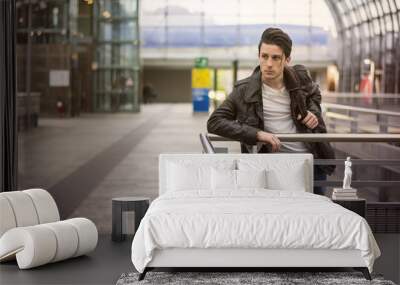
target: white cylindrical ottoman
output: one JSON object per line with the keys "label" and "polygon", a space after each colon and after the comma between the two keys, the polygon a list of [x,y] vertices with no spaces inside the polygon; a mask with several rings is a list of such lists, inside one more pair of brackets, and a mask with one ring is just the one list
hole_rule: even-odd
{"label": "white cylindrical ottoman", "polygon": [[26,269],[42,265],[47,263],[54,262],[86,254],[95,249],[98,241],[98,234],[96,226],[90,220],[83,218],[75,218],[67,220],[51,223],[25,227],[18,227],[7,231],[0,239],[0,261],[7,260],[15,256],[20,269]]}

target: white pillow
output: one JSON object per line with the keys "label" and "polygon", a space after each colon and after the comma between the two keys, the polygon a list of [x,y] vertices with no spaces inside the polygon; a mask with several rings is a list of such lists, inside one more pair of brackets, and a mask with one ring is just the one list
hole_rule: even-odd
{"label": "white pillow", "polygon": [[306,186],[307,184],[305,179],[304,170],[299,167],[292,168],[289,175],[284,171],[277,169],[272,169],[266,170],[267,182],[267,188],[273,190],[301,191],[306,192]]}
{"label": "white pillow", "polygon": [[304,191],[307,191],[310,182],[307,175],[310,175],[310,170],[306,161],[305,160],[289,159],[285,160],[274,158],[269,158],[240,159],[237,161],[239,170],[258,170],[262,169],[266,170],[266,176],[267,186],[266,188],[274,190]]}
{"label": "white pillow", "polygon": [[211,168],[220,169],[231,170],[235,169],[236,164],[236,160],[198,160],[178,159],[173,161],[169,161],[166,166],[167,168],[167,172],[166,185],[167,191],[203,190],[211,190]]}
{"label": "white pillow", "polygon": [[267,182],[266,173],[265,169],[261,170],[238,170],[236,171],[237,177],[237,185],[238,189],[243,188],[266,188],[267,186]]}
{"label": "white pillow", "polygon": [[178,191],[206,189],[210,189],[211,185],[211,176],[210,178],[211,167],[191,165],[185,165],[173,163],[170,163],[168,170],[167,189],[170,191]]}
{"label": "white pillow", "polygon": [[267,188],[266,177],[266,170],[240,170],[218,169],[212,168],[211,173],[211,189],[215,191],[228,190],[232,191],[244,188]]}
{"label": "white pillow", "polygon": [[228,191],[236,190],[236,170],[228,169],[222,169],[212,168],[211,171],[211,189],[215,191],[222,190],[230,190]]}

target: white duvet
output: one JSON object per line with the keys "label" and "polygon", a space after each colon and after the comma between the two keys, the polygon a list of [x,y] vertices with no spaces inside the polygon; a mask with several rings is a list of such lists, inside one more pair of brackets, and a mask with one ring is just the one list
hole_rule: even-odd
{"label": "white duvet", "polygon": [[281,191],[274,191],[262,189],[250,189],[216,194],[193,191],[184,191],[167,193],[154,200],[140,224],[132,243],[132,261],[136,269],[141,273],[151,260],[155,249],[176,248],[261,248],[342,249],[359,249],[367,266],[372,273],[373,262],[381,254],[379,249],[366,220],[354,213],[334,203],[326,197],[303,192]]}

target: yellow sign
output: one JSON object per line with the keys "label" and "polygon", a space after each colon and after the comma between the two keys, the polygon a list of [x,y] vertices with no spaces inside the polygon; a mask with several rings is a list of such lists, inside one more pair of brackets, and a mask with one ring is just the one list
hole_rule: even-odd
{"label": "yellow sign", "polygon": [[210,88],[212,87],[211,76],[210,70],[206,68],[196,68],[192,69],[192,88]]}

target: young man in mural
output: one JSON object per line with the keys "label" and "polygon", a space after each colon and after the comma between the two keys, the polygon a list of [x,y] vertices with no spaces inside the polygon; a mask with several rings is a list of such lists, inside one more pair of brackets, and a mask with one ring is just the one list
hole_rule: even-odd
{"label": "young man in mural", "polygon": [[[312,153],[315,159],[331,159],[335,157],[333,148],[326,142],[281,142],[274,133],[326,133],[326,127],[321,114],[321,95],[318,85],[313,82],[307,69],[302,65],[289,66],[292,44],[290,37],[283,30],[276,28],[268,28],[262,34],[258,49],[259,66],[257,66],[251,76],[237,82],[232,92],[224,102],[213,112],[208,121],[207,126],[209,132],[241,142],[241,148],[244,153],[252,152],[253,146],[257,146],[257,152],[262,153],[276,152],[291,153]],[[314,166],[314,180],[326,180],[326,175],[332,174],[334,166]],[[320,195],[324,191],[322,187],[315,187],[314,192]]]}

